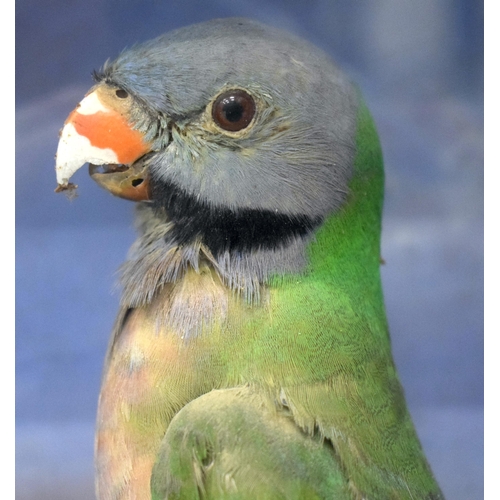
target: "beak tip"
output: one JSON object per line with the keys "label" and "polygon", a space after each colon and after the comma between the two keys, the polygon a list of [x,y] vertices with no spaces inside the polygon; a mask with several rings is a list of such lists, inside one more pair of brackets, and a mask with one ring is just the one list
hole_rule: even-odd
{"label": "beak tip", "polygon": [[56,193],[58,193],[68,191],[73,191],[78,188],[78,185],[69,182],[65,184],[58,184],[54,191]]}
{"label": "beak tip", "polygon": [[69,181],[69,176],[65,174],[65,170],[62,165],[60,165],[56,160],[56,165],[55,169],[56,173],[56,178],[58,186],[63,186],[68,185]]}

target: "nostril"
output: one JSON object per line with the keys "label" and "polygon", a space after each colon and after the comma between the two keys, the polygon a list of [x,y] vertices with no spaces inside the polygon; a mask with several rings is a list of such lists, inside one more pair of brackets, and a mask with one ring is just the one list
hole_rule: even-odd
{"label": "nostril", "polygon": [[133,187],[136,187],[143,183],[143,180],[145,180],[140,178],[138,179],[133,179],[131,183]]}
{"label": "nostril", "polygon": [[128,93],[125,90],[121,89],[117,89],[115,92],[116,96],[120,98],[120,99],[124,99],[128,97]]}

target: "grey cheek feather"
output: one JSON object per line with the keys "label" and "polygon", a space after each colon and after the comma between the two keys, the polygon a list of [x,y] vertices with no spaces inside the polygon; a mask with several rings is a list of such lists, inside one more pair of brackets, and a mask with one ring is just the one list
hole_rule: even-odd
{"label": "grey cheek feather", "polygon": [[319,93],[313,103],[307,108],[308,116],[297,116],[290,107],[294,103],[275,98],[272,103],[274,110],[268,117],[259,118],[247,137],[221,141],[207,134],[200,138],[195,132],[174,136],[171,146],[157,155],[150,167],[157,177],[166,182],[173,182],[187,192],[216,206],[223,206],[235,210],[239,208],[257,208],[295,215],[324,216],[342,205],[347,195],[355,149],[354,145],[356,106],[353,94],[341,97],[348,103],[349,109],[339,109],[322,100],[325,94]]}

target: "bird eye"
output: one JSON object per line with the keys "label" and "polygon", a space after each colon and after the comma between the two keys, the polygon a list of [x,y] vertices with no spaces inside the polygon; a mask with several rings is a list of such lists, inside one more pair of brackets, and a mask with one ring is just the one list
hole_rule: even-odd
{"label": "bird eye", "polygon": [[212,118],[219,127],[227,131],[235,132],[246,128],[252,120],[256,111],[256,107],[254,99],[246,91],[234,89],[226,91],[217,98],[213,104],[212,109]]}
{"label": "bird eye", "polygon": [[129,94],[124,90],[122,89],[117,89],[115,92],[116,96],[121,99],[123,99],[127,98]]}

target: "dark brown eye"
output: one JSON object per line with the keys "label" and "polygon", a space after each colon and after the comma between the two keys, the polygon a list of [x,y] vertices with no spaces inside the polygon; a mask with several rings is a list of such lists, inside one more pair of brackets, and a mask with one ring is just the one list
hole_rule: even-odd
{"label": "dark brown eye", "polygon": [[221,128],[228,131],[235,132],[243,129],[248,126],[255,114],[256,108],[254,99],[244,90],[227,90],[217,98],[213,104],[212,109],[212,117],[216,124]]}
{"label": "dark brown eye", "polygon": [[129,94],[124,90],[122,89],[117,89],[115,92],[116,96],[121,99],[123,99],[127,98]]}

